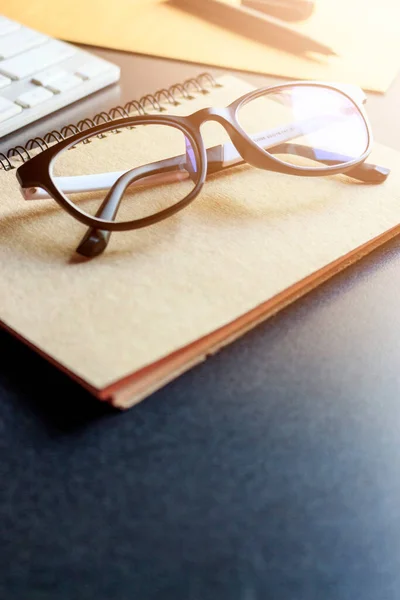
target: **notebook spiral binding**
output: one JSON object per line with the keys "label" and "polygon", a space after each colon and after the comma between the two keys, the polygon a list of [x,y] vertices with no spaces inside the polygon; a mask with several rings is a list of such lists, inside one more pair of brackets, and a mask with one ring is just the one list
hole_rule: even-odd
{"label": "notebook spiral binding", "polygon": [[[0,164],[2,169],[6,171],[16,168],[12,158],[25,162],[31,158],[30,151],[37,148],[43,151],[52,144],[63,140],[70,136],[105,122],[109,122],[119,118],[128,117],[135,113],[139,115],[147,114],[148,107],[158,112],[164,112],[168,110],[166,105],[178,106],[182,100],[186,101],[194,98],[194,94],[208,94],[210,88],[222,87],[209,73],[205,72],[193,78],[188,79],[181,83],[177,83],[167,88],[160,89],[153,94],[148,94],[137,100],[129,101],[122,106],[116,106],[107,111],[103,111],[97,114],[92,118],[84,118],[75,125],[70,123],[59,130],[54,130],[47,133],[42,137],[30,138],[25,145],[20,145],[10,148],[6,154],[0,152]],[[114,130],[111,134],[119,133]]]}

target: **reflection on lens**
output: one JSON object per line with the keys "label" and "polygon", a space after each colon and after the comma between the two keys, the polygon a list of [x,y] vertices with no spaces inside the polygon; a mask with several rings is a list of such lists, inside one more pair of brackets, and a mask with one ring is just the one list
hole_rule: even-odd
{"label": "reflection on lens", "polygon": [[[149,124],[120,128],[116,131],[106,131],[107,140],[105,144],[101,136],[94,136],[59,154],[53,162],[51,175],[56,187],[82,212],[91,216],[100,216],[98,211],[103,210],[101,218],[118,222],[126,222],[150,216],[168,208],[183,200],[195,187],[199,176],[199,169],[195,152],[188,137],[178,128],[167,125]],[[111,198],[121,197],[117,212],[110,212]]]}
{"label": "reflection on lens", "polygon": [[359,158],[367,149],[369,141],[368,129],[363,116],[356,104],[341,92],[325,87],[306,85],[292,85],[264,95],[248,102],[238,112],[239,123],[253,141],[270,154],[286,164],[317,169],[345,164]]}

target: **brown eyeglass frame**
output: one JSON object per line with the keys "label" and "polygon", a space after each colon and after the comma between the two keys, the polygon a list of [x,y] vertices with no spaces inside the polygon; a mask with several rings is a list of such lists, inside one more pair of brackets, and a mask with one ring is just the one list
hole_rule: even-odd
{"label": "brown eyeglass frame", "polygon": [[[104,123],[76,134],[54,145],[33,157],[17,169],[16,176],[23,190],[37,188],[45,190],[67,213],[90,228],[76,251],[88,257],[97,256],[105,249],[112,231],[127,231],[149,226],[171,216],[188,205],[199,195],[208,174],[230,167],[223,166],[219,150],[222,146],[205,149],[200,129],[201,125],[208,121],[215,121],[223,126],[242,159],[234,165],[246,163],[261,169],[292,175],[318,177],[342,173],[366,183],[382,183],[391,171],[383,167],[365,163],[372,149],[372,135],[370,125],[362,108],[349,94],[335,86],[323,83],[303,81],[265,87],[243,95],[225,108],[204,108],[188,116],[146,115],[127,117]],[[126,172],[116,181],[94,217],[80,210],[54,183],[51,175],[52,165],[58,154],[92,137],[123,127],[131,127],[151,124],[172,126],[180,130],[190,142],[195,156],[197,170],[194,188],[187,196],[175,204],[150,216],[124,222],[113,221],[126,188],[141,178],[164,173],[176,166],[173,158],[141,166]],[[264,151],[242,128],[237,117],[238,111],[246,104],[262,96],[298,86],[329,89],[346,97],[357,109],[365,124],[368,137],[367,149],[361,156],[340,164],[329,164],[329,159],[323,160],[315,156],[311,148],[292,143],[280,144]],[[290,165],[273,156],[271,151],[284,146],[295,148],[299,154],[326,164],[324,168],[319,168]]]}

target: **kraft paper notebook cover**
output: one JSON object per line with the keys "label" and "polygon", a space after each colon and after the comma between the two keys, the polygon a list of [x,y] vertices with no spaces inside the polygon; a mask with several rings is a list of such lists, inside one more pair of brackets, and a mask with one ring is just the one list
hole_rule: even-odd
{"label": "kraft paper notebook cover", "polygon": [[[314,79],[355,83],[366,89],[384,92],[396,76],[400,63],[400,37],[398,31],[400,19],[400,3],[395,0],[317,0],[315,12],[309,19],[293,26],[331,47],[339,56],[309,60],[279,51],[215,25],[177,8],[169,0],[120,0],[116,3],[105,0],[30,0],[12,0],[12,2],[2,2],[0,11],[7,16],[50,35],[75,42],[210,65],[299,79]],[[239,0],[225,0],[236,4]]]}
{"label": "kraft paper notebook cover", "polygon": [[[190,206],[168,219],[145,229],[114,234],[106,253],[91,261],[77,260],[74,250],[86,228],[72,219],[52,201],[25,202],[19,192],[14,170],[0,171],[0,318],[3,325],[85,386],[95,395],[120,407],[131,406],[261,321],[313,288],[400,231],[400,153],[378,145],[372,157],[373,162],[392,168],[392,173],[384,184],[372,186],[352,182],[344,176],[317,178],[296,177],[264,171],[244,165],[210,177],[201,194]],[[188,114],[204,106],[224,106],[251,89],[250,85],[232,76],[219,79],[220,87],[209,87],[209,94],[195,93],[193,82],[185,86],[193,98],[179,100],[179,106],[168,106],[170,112]],[[98,160],[120,165],[139,132],[134,130],[96,140]],[[209,146],[226,140],[224,130],[214,122],[203,126],[203,133]],[[83,144],[70,151],[69,160],[82,162],[84,149]],[[143,138],[136,148],[145,156],[149,149]],[[44,136],[41,142],[50,141],[51,136]],[[3,156],[2,163],[6,167],[9,160]]]}

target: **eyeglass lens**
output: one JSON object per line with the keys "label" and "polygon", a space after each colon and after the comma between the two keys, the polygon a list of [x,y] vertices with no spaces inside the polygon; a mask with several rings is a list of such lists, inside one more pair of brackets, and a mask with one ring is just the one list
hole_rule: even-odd
{"label": "eyeglass lens", "polygon": [[[96,135],[57,155],[52,164],[51,171],[53,182],[69,201],[85,214],[95,216],[113,186],[124,173],[131,172],[131,182],[123,192],[123,199],[114,217],[101,217],[118,222],[126,222],[150,216],[170,207],[182,200],[194,189],[199,177],[199,165],[193,147],[188,137],[178,128],[162,124],[149,124],[120,128],[116,131],[106,133],[108,149],[107,153],[101,151],[103,140]],[[147,172],[143,174],[141,167],[147,168]]]}
{"label": "eyeglass lens", "polygon": [[[316,169],[334,165],[344,165],[362,156],[368,147],[369,139],[367,126],[359,107],[344,94],[331,88],[308,85],[293,85],[265,94],[242,105],[237,114],[238,121],[247,134],[263,149],[285,164]],[[258,117],[256,124],[254,117],[255,113]]]}

